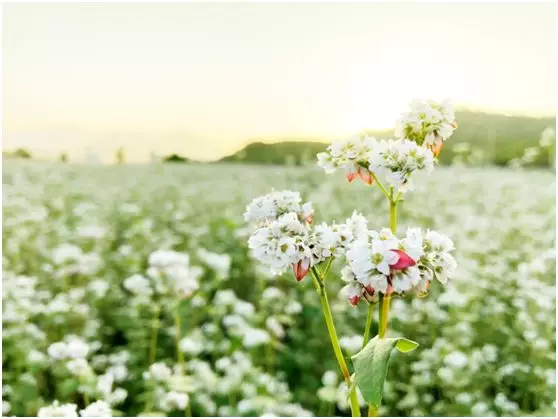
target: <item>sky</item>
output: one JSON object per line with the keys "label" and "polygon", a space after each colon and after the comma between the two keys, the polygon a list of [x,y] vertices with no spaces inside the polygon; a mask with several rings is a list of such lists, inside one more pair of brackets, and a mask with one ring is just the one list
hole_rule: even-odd
{"label": "sky", "polygon": [[55,155],[63,151],[80,158],[93,155],[110,160],[119,145],[125,148],[129,161],[148,160],[151,152],[161,155],[174,152],[206,161],[233,152],[252,139],[274,140],[287,137],[308,137],[325,140],[352,135],[366,129],[390,128],[412,98],[450,99],[457,105],[482,110],[539,116],[555,114],[556,68],[556,21],[554,4],[359,3],[351,4],[250,3],[238,4],[194,3],[140,4],[4,4],[3,8],[3,149],[25,146],[40,154]]}

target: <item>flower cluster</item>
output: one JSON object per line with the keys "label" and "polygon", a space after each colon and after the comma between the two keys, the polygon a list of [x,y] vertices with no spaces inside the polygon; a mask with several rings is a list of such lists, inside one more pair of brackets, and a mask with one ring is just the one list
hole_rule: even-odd
{"label": "flower cluster", "polygon": [[154,403],[155,407],[165,412],[170,412],[178,410],[183,410],[189,405],[189,398],[188,393],[193,389],[190,377],[184,375],[180,367],[177,366],[174,371],[163,363],[155,363],[150,366],[148,371],[144,372],[143,377],[151,391],[152,403]]}
{"label": "flower cluster", "polygon": [[313,209],[310,203],[301,204],[302,198],[298,192],[288,191],[277,191],[255,199],[248,205],[244,214],[245,220],[251,224],[257,227],[267,224],[278,219],[283,215],[291,213],[294,214],[294,218],[300,221],[312,222],[313,213]]}
{"label": "flower cluster", "polygon": [[184,298],[190,297],[199,287],[199,279],[203,272],[202,268],[195,266],[191,266],[189,255],[169,250],[157,250],[149,255],[148,262],[147,277],[140,274],[135,274],[125,279],[123,285],[127,290],[140,297],[149,297],[155,294],[164,296],[169,295]]}
{"label": "flower cluster", "polygon": [[[78,417],[77,410],[77,405],[72,403],[62,404],[55,400],[51,405],[40,408],[37,414],[38,417]],[[105,401],[96,401],[80,411],[79,417],[112,417],[112,409]]]}
{"label": "flower cluster", "polygon": [[388,183],[400,192],[405,192],[410,186],[410,178],[413,173],[423,170],[430,171],[445,141],[452,133],[456,126],[453,109],[450,104],[446,102],[438,103],[430,101],[424,102],[416,101],[411,104],[411,111],[404,114],[398,121],[395,132],[397,139],[381,140],[366,136],[362,137],[358,136],[343,140],[333,142],[326,151],[317,155],[318,165],[328,173],[332,173],[339,169],[344,170],[348,181],[352,182],[356,177],[360,177],[366,184],[372,184],[378,175],[385,176]]}
{"label": "flower cluster", "polygon": [[402,114],[398,119],[396,123],[395,134],[400,138],[406,138],[415,142],[432,150],[435,156],[439,154],[445,142],[452,134],[457,127],[453,107],[448,101],[436,102],[431,100],[423,101],[416,100],[410,103],[410,110]]}
{"label": "flower cluster", "polygon": [[350,245],[346,253],[347,265],[342,272],[342,280],[348,283],[342,290],[353,306],[357,305],[362,297],[371,302],[378,298],[379,293],[388,295],[392,293],[402,294],[411,291],[421,294],[426,292],[431,281],[435,279],[444,284],[451,278],[456,267],[456,262],[450,252],[454,249],[452,241],[447,237],[434,231],[429,231],[423,236],[421,230],[416,228],[409,228],[404,239],[399,239],[388,229],[383,229],[379,232],[369,231],[367,238],[356,240]]}
{"label": "flower cluster", "polygon": [[[301,206],[299,193],[285,192],[275,192],[269,195],[256,198],[248,206],[245,214],[245,218],[256,222],[259,226],[250,237],[248,243],[254,257],[261,262],[271,268],[274,273],[283,273],[289,266],[293,269],[295,276],[298,281],[303,279],[311,267],[331,257],[343,254],[348,244],[356,237],[362,235],[366,228],[366,220],[360,215],[355,213],[345,224],[334,224],[330,226],[324,223],[313,227],[306,216],[302,219],[295,211],[284,213],[283,208],[311,208],[309,202]],[[276,196],[281,196],[281,207],[269,206],[265,212],[266,216],[252,216],[255,208],[261,208],[258,203],[267,202],[277,202]],[[285,197],[291,197],[294,202],[289,203]],[[270,214],[276,214],[275,218]]]}

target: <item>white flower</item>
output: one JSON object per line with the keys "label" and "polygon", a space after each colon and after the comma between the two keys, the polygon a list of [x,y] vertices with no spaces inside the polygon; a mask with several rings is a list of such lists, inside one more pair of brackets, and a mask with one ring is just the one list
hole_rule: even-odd
{"label": "white flower", "polygon": [[401,138],[406,138],[433,150],[436,155],[440,152],[443,142],[448,139],[456,128],[455,116],[453,108],[449,101],[436,102],[431,100],[425,101],[415,100],[411,102],[409,111],[400,115],[396,123],[395,131],[395,135]]}
{"label": "white flower", "polygon": [[68,357],[68,348],[65,342],[55,342],[48,347],[47,352],[50,357],[55,360],[60,360],[64,359]]}
{"label": "white flower", "polygon": [[82,339],[76,336],[72,335],[66,338],[67,346],[67,353],[70,358],[77,359],[86,358],[90,350],[89,345]]}
{"label": "white flower", "polygon": [[356,335],[351,336],[344,336],[339,339],[339,344],[340,342],[341,347],[351,354],[357,353],[362,347],[363,340],[362,336]]}
{"label": "white flower", "polygon": [[92,372],[91,368],[86,360],[82,358],[77,359],[73,359],[67,362],[66,365],[67,369],[74,375],[80,377],[90,375]]}
{"label": "white flower", "polygon": [[376,140],[369,138],[363,138],[359,136],[355,136],[350,138],[333,142],[328,146],[327,151],[317,155],[318,161],[318,165],[324,169],[327,174],[335,172],[339,168],[346,172],[348,180],[352,182],[361,168],[361,163],[367,161],[367,156]]}
{"label": "white flower", "polygon": [[167,381],[171,378],[172,372],[169,367],[162,363],[155,363],[150,366],[148,374],[148,378],[152,379],[156,381]]}
{"label": "white flower", "polygon": [[337,386],[339,380],[338,377],[337,373],[333,371],[327,371],[323,374],[322,378],[322,382],[324,386]]}
{"label": "white flower", "polygon": [[84,409],[80,411],[80,417],[112,417],[112,410],[109,404],[104,401],[100,400],[89,405]]}
{"label": "white flower", "polygon": [[50,406],[42,407],[39,410],[37,414],[38,417],[78,417],[76,404],[61,404],[55,400]]}
{"label": "white flower", "polygon": [[207,251],[206,249],[200,248],[197,253],[200,259],[209,266],[217,273],[220,278],[225,278],[228,276],[231,264],[231,257],[227,254],[219,254]]}
{"label": "white flower", "polygon": [[203,337],[199,334],[193,334],[190,336],[184,337],[179,343],[179,347],[184,353],[195,356],[199,355],[203,350]]}
{"label": "white flower", "polygon": [[271,331],[273,335],[279,339],[281,339],[285,336],[285,332],[283,327],[279,321],[278,322],[277,318],[272,316],[273,317],[268,317],[266,320],[266,327]]}
{"label": "white flower", "polygon": [[248,349],[268,343],[271,339],[269,333],[265,330],[253,328],[248,328],[245,332],[243,338],[243,346]]}
{"label": "white flower", "polygon": [[246,208],[244,215],[245,220],[252,225],[259,227],[279,219],[279,217],[288,213],[294,213],[297,220],[310,222],[313,214],[313,210],[310,203],[301,204],[302,198],[298,192],[288,191],[277,191],[266,195],[255,198]]}
{"label": "white flower", "polygon": [[468,365],[469,361],[466,355],[463,353],[459,351],[455,351],[445,356],[444,361],[444,363],[453,368],[457,369],[461,369]]}
{"label": "white flower", "polygon": [[138,274],[135,274],[125,279],[123,284],[124,288],[133,293],[137,295],[146,296],[150,296],[153,292],[151,288],[149,280],[143,276]]}
{"label": "white flower", "polygon": [[187,394],[179,392],[173,391],[169,391],[171,392],[166,393],[164,397],[160,402],[161,406],[165,411],[180,410],[184,410],[189,402],[189,398]]}
{"label": "white flower", "polygon": [[82,258],[83,254],[82,250],[78,247],[72,244],[66,244],[61,245],[54,249],[53,254],[53,260],[56,265],[60,265],[72,261],[78,261]]}

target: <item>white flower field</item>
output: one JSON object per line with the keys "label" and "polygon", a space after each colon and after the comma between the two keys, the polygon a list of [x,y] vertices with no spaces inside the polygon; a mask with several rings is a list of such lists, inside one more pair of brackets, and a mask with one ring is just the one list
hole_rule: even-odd
{"label": "white flower field", "polygon": [[[249,255],[248,240],[251,230],[242,217],[248,202],[271,191],[294,190],[313,205],[315,223],[344,222],[355,210],[366,216],[370,228],[379,230],[387,226],[387,203],[377,189],[362,182],[347,183],[343,176],[327,176],[319,167],[257,166],[226,164],[164,164],[111,166],[5,161],[3,169],[3,396],[4,416],[104,415],[217,416],[349,416],[348,390],[338,369],[311,277],[297,283],[291,271],[276,277]],[[449,284],[432,283],[427,297],[394,297],[390,309],[389,336],[410,336],[421,345],[412,354],[393,354],[380,413],[384,416],[511,416],[554,415],[556,394],[555,175],[551,171],[451,166],[416,175],[415,188],[399,205],[399,230],[414,226],[442,231],[454,241],[457,267]],[[353,308],[339,292],[346,283],[341,280],[341,263],[334,262],[328,280],[328,290],[340,342],[347,358],[360,350],[367,311],[361,304]],[[373,332],[379,322],[374,313]],[[366,403],[360,399],[364,416]]]}

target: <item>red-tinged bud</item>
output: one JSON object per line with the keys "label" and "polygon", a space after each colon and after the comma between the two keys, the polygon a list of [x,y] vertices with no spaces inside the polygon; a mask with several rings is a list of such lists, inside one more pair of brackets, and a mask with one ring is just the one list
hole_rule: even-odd
{"label": "red-tinged bud", "polygon": [[455,129],[459,126],[458,125],[456,121],[453,121],[452,124],[451,124],[454,129]]}
{"label": "red-tinged bud", "polygon": [[308,215],[305,219],[305,221],[309,224],[311,224],[313,221],[313,215]]}
{"label": "red-tinged bud", "polygon": [[394,289],[392,285],[390,284],[392,283],[388,283],[385,294],[387,296],[391,295],[394,291]]}
{"label": "red-tinged bud", "polygon": [[360,296],[358,295],[354,295],[356,296],[350,297],[348,298],[349,302],[353,307],[357,306],[360,300]]}
{"label": "red-tinged bud", "polygon": [[355,179],[357,176],[357,172],[350,172],[346,174],[346,178],[349,183],[352,183]]}
{"label": "red-tinged bud", "polygon": [[366,292],[372,296],[373,296],[375,292],[374,288],[373,288],[370,286],[366,286],[364,287]]}
{"label": "red-tinged bud", "polygon": [[301,260],[297,263],[292,265],[293,270],[295,277],[297,281],[301,281],[306,275],[308,272],[310,268],[310,259],[306,258]]}
{"label": "red-tinged bud", "polygon": [[436,144],[432,145],[431,144],[428,148],[431,150],[435,157],[438,157],[443,147],[445,142],[443,141],[441,141]]}
{"label": "red-tinged bud", "polygon": [[373,185],[371,184],[375,181],[374,180],[370,171],[367,169],[359,167],[357,172],[362,181],[369,185]]}
{"label": "red-tinged bud", "polygon": [[392,251],[397,253],[399,257],[396,263],[391,265],[390,266],[391,269],[400,270],[410,267],[415,265],[416,263],[411,257],[401,250],[397,249],[393,250]]}

